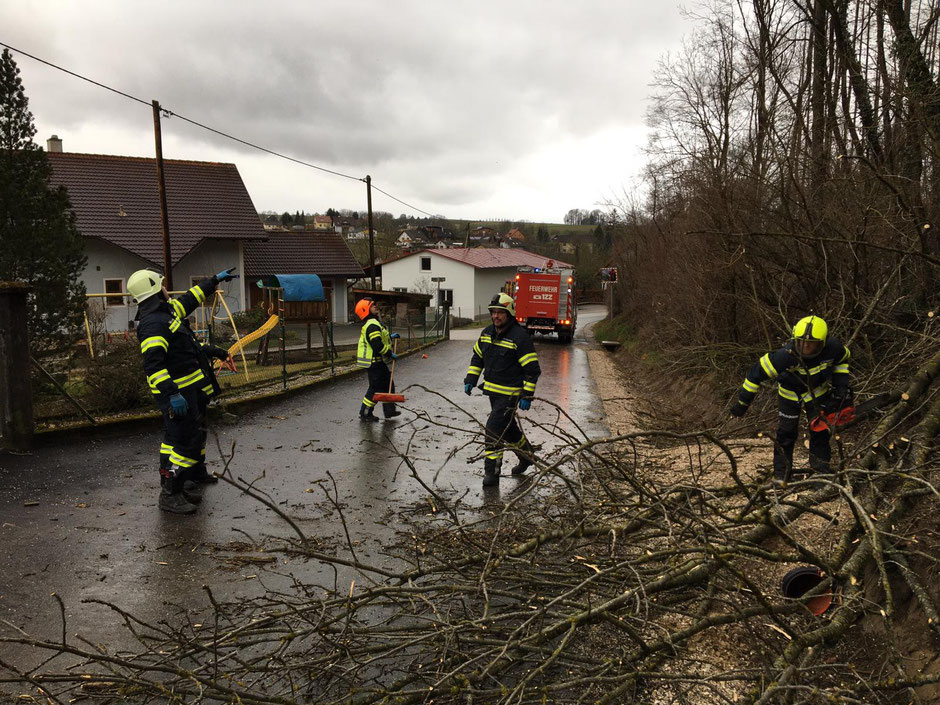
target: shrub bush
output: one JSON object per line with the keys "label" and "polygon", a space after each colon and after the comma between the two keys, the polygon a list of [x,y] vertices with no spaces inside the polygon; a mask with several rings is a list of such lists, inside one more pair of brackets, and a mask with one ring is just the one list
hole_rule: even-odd
{"label": "shrub bush", "polygon": [[150,399],[152,395],[146,382],[139,347],[135,342],[122,341],[107,348],[104,354],[89,361],[85,377],[86,392],[89,403],[95,408],[105,410],[122,410],[145,405]]}
{"label": "shrub bush", "polygon": [[259,328],[268,320],[269,316],[262,307],[259,306],[248,310],[239,312],[233,314],[233,318],[238,330],[240,338]]}

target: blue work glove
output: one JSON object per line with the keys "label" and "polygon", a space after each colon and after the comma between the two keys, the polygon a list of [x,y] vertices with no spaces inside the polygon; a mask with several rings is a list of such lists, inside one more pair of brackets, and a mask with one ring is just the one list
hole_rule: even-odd
{"label": "blue work glove", "polygon": [[388,357],[393,360],[397,360],[398,359],[398,355],[396,353],[392,352],[390,352],[389,354],[388,352]]}
{"label": "blue work glove", "polygon": [[234,279],[233,271],[237,268],[233,267],[222,271],[215,275],[215,279],[219,282],[225,282]]}
{"label": "blue work glove", "polygon": [[400,338],[400,334],[396,332],[389,335],[390,339],[398,339]]}
{"label": "blue work glove", "polygon": [[470,396],[472,392],[473,386],[473,385],[468,383],[464,385],[464,390],[466,395]]}
{"label": "blue work glove", "polygon": [[520,399],[518,404],[518,408],[523,411],[528,411],[531,406],[532,399],[528,397]]}
{"label": "blue work glove", "polygon": [[170,404],[173,415],[178,416],[184,416],[188,414],[188,404],[185,398],[179,392],[170,397]]}

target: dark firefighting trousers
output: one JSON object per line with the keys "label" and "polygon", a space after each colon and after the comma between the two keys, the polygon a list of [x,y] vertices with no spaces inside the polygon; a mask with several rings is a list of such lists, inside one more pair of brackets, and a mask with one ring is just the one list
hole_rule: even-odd
{"label": "dark firefighting trousers", "polygon": [[485,466],[487,470],[498,471],[501,464],[505,447],[521,450],[529,446],[527,440],[515,418],[515,411],[518,401],[518,397],[503,395],[489,395],[491,410],[485,426]]}
{"label": "dark firefighting trousers", "polygon": [[[778,477],[788,477],[792,471],[794,449],[798,436],[800,418],[804,404],[778,395],[778,425],[773,460],[774,474]],[[830,430],[816,431],[809,429],[809,464],[812,471],[819,473],[829,472],[831,455]],[[805,405],[806,417],[811,420],[816,417],[822,405],[828,397],[828,394],[822,398]]]}
{"label": "dark firefighting trousers", "polygon": [[164,478],[180,474],[187,477],[188,471],[199,466],[205,466],[207,431],[207,410],[209,398],[204,391],[194,384],[179,391],[190,406],[186,415],[172,415],[168,398],[159,400],[158,404],[163,414],[164,436],[160,454],[160,473]]}
{"label": "dark firefighting trousers", "polygon": [[[382,361],[374,361],[372,365],[368,368],[368,375],[369,385],[366,393],[361,402],[367,411],[372,409],[377,405],[372,399],[376,393],[395,393],[395,388],[393,382],[390,387],[391,375],[389,367]],[[396,404],[384,402],[383,405],[383,412],[386,417],[392,414],[396,411]]]}

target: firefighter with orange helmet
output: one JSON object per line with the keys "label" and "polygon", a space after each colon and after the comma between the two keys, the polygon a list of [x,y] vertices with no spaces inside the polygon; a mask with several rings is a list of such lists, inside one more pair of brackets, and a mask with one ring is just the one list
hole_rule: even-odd
{"label": "firefighter with orange helmet", "polygon": [[[368,422],[378,421],[378,417],[374,414],[376,403],[373,398],[376,393],[389,391],[394,392],[394,386],[391,382],[391,374],[388,363],[398,358],[393,351],[391,341],[400,337],[398,333],[390,333],[380,318],[378,307],[371,298],[362,298],[355,306],[355,314],[363,322],[357,348],[357,366],[368,369],[369,386],[362,400],[359,413],[360,420]],[[390,419],[400,415],[395,403],[385,402],[383,406],[384,418]]]}

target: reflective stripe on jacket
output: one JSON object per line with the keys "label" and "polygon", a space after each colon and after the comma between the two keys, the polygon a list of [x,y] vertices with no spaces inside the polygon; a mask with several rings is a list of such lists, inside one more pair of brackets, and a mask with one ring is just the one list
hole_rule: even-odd
{"label": "reflective stripe on jacket", "polygon": [[480,374],[484,376],[483,391],[487,396],[500,395],[530,397],[534,396],[537,381],[541,372],[536,353],[529,333],[512,318],[501,334],[497,332],[494,325],[486,326],[473,348],[473,355],[463,384],[476,385]]}
{"label": "reflective stripe on jacket", "polygon": [[202,281],[177,298],[166,301],[159,295],[150,297],[139,305],[136,317],[137,322],[136,331],[140,344],[144,370],[149,387],[154,395],[166,397],[192,385],[197,385],[208,395],[220,391],[211,365],[205,352],[184,319],[215,292],[217,282],[213,276]]}
{"label": "reflective stripe on jacket", "polygon": [[364,368],[370,367],[377,357],[379,361],[384,361],[385,357],[392,351],[391,342],[388,331],[376,317],[370,315],[364,323],[361,330],[357,348],[357,366]]}
{"label": "reflective stripe on jacket", "polygon": [[849,382],[849,371],[850,351],[840,340],[830,337],[819,354],[810,359],[803,360],[796,352],[793,341],[770,353],[765,354],[753,365],[746,378],[739,393],[739,401],[745,406],[749,406],[763,382],[770,380],[777,381],[779,396],[792,401],[808,403],[823,396],[832,387],[848,388]]}

